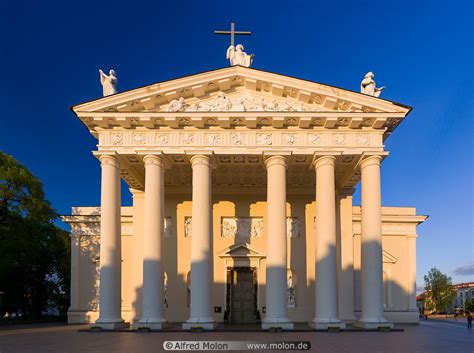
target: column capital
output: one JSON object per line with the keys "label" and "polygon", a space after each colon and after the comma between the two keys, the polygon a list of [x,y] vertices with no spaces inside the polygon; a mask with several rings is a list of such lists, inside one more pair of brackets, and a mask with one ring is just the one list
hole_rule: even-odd
{"label": "column capital", "polygon": [[316,169],[322,166],[328,165],[335,166],[336,157],[332,155],[326,155],[324,156],[319,156],[314,159],[312,163],[313,167]]}
{"label": "column capital", "polygon": [[381,155],[370,155],[365,157],[364,157],[359,161],[358,166],[361,168],[359,169],[363,169],[369,166],[375,165],[380,166],[381,162],[383,158]]}
{"label": "column capital", "polygon": [[202,164],[207,166],[209,167],[213,167],[213,165],[212,160],[210,156],[198,154],[199,155],[193,155],[190,159],[190,161],[193,168],[196,165]]}
{"label": "column capital", "polygon": [[279,155],[275,155],[270,157],[265,160],[266,169],[268,170],[271,166],[278,165],[284,166],[286,168],[288,167],[287,162],[287,158],[283,156]]}
{"label": "column capital", "polygon": [[167,166],[166,160],[161,156],[160,155],[148,154],[143,157],[143,161],[146,168],[147,165],[157,165],[161,167],[162,168],[166,168]]}
{"label": "column capital", "polygon": [[113,167],[120,168],[120,163],[117,157],[116,157],[112,155],[101,155],[100,154],[99,159],[101,163],[101,166],[108,165],[115,166]]}

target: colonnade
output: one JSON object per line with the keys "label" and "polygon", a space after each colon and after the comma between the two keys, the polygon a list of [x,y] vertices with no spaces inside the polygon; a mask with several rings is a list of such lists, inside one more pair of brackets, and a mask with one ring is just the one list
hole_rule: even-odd
{"label": "colonnade", "polygon": [[[330,327],[344,328],[345,324],[338,317],[336,242],[336,193],[335,170],[336,156],[323,155],[316,158],[313,163],[316,175],[315,262],[316,277],[315,288],[315,306],[314,317],[308,325],[316,329],[326,329]],[[199,327],[210,330],[215,328],[211,303],[213,278],[212,214],[212,187],[211,183],[212,161],[209,155],[195,155],[190,159],[193,173],[192,190],[191,279],[190,317],[182,326],[184,330]],[[262,322],[262,328],[280,327],[284,329],[293,329],[293,324],[288,317],[286,296],[287,288],[286,189],[287,157],[280,155],[267,157],[265,162],[267,173],[267,225],[266,280],[266,314]],[[380,155],[365,156],[359,164],[362,180],[362,253],[361,276],[362,312],[356,325],[366,328],[373,328],[390,325],[383,317],[382,239],[381,220]],[[101,155],[102,173],[100,269],[100,291],[99,318],[94,325],[110,329],[120,328],[124,325],[121,314],[120,165],[119,161],[114,155]],[[163,304],[163,284],[162,251],[164,212],[164,177],[165,161],[160,155],[146,155],[143,159],[145,167],[145,201],[143,267],[143,308],[139,326],[162,330],[166,325]]]}

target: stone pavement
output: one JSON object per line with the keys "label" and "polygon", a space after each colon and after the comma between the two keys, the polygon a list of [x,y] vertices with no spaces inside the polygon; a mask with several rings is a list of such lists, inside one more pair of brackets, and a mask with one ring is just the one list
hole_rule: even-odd
{"label": "stone pavement", "polygon": [[373,332],[345,332],[341,333],[305,332],[283,333],[247,332],[189,333],[185,332],[147,333],[119,332],[110,332],[94,333],[77,331],[88,327],[78,325],[70,326],[54,324],[44,325],[30,325],[0,328],[0,353],[73,353],[78,352],[85,353],[106,352],[123,353],[146,353],[163,352],[163,342],[167,340],[204,340],[235,341],[239,340],[252,341],[273,341],[294,340],[310,341],[312,346],[311,352],[348,353],[474,353],[474,330],[469,330],[464,326],[441,321],[431,321],[423,322],[418,326],[396,326],[405,330],[401,332],[391,332],[387,333]]}

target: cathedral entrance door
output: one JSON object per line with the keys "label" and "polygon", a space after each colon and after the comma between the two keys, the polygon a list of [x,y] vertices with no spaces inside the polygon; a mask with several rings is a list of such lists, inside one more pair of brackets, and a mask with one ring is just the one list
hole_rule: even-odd
{"label": "cathedral entrance door", "polygon": [[257,284],[256,269],[248,267],[235,267],[228,270],[228,300],[228,311],[230,315],[229,321],[234,324],[256,323],[257,299]]}

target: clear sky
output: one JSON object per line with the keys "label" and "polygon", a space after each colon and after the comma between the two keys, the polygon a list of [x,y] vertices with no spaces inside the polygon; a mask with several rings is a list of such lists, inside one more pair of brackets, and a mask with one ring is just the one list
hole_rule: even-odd
{"label": "clear sky", "polygon": [[[386,147],[391,153],[382,166],[383,204],[389,206],[416,206],[419,214],[430,215],[429,220],[418,229],[418,286],[430,267],[436,266],[453,277],[454,282],[474,281],[473,204],[473,64],[473,34],[474,2],[457,0],[445,1],[296,1],[97,1],[1,1],[0,6],[0,149],[18,159],[43,181],[47,196],[59,213],[68,214],[73,205],[92,206],[100,203],[100,166],[91,153],[97,143],[69,109],[71,105],[101,97],[98,69],[114,68],[119,76],[119,90],[125,90],[160,81],[226,66],[225,53],[230,38],[212,35],[214,29],[227,29],[231,20],[236,22],[237,29],[253,31],[252,36],[237,39],[245,45],[247,52],[256,53],[253,67],[358,91],[361,79],[368,70],[375,72],[377,84],[387,86],[382,97],[413,106],[413,111],[386,142]],[[124,204],[130,204],[130,196],[124,191]]]}

